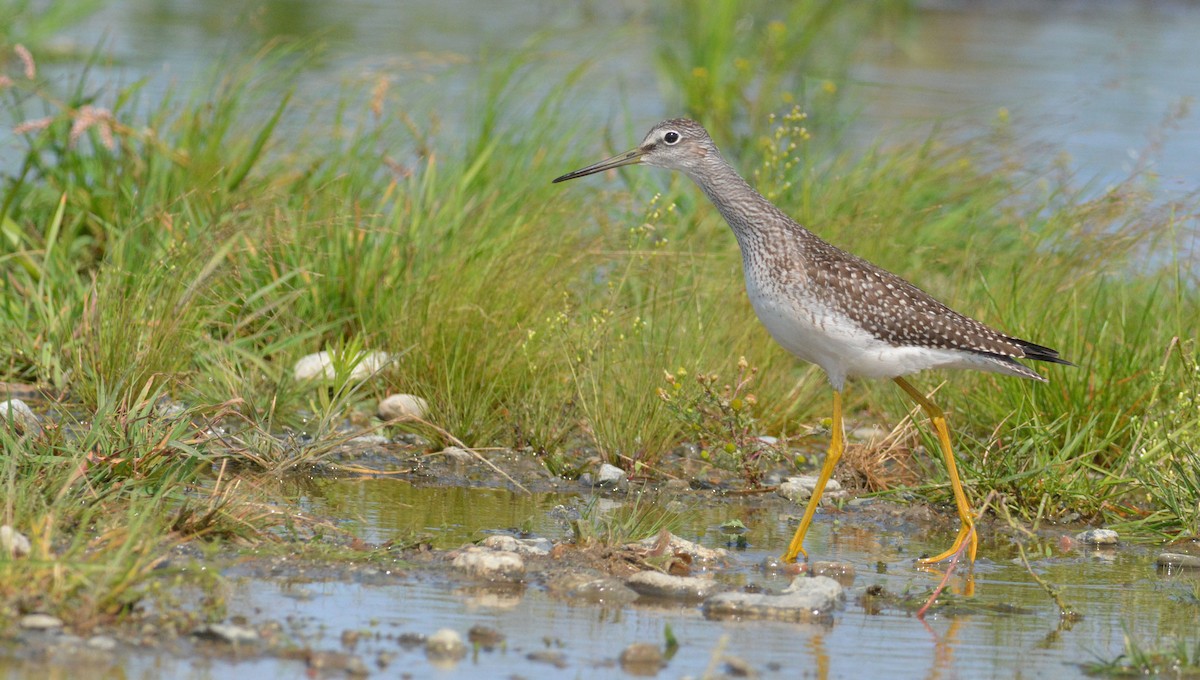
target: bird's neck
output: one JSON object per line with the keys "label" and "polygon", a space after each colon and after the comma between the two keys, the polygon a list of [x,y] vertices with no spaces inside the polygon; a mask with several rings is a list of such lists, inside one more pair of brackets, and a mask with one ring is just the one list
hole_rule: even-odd
{"label": "bird's neck", "polygon": [[743,253],[789,238],[790,231],[802,237],[810,233],[781,211],[745,181],[723,157],[718,155],[708,161],[702,172],[688,173],[722,215],[735,234]]}

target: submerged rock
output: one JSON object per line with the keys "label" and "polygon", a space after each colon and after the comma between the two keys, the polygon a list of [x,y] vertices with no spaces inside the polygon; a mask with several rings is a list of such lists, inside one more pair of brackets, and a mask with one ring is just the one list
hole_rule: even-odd
{"label": "submerged rock", "polygon": [[614,577],[583,572],[569,571],[552,576],[547,584],[547,591],[554,596],[600,604],[627,604],[637,599],[639,594]]}
{"label": "submerged rock", "polygon": [[1119,541],[1119,536],[1116,531],[1109,529],[1090,529],[1076,535],[1075,540],[1085,544],[1096,546],[1109,546],[1116,545]]}
{"label": "submerged rock", "polygon": [[856,571],[853,564],[844,562],[824,561],[813,561],[809,569],[809,573],[813,576],[825,576],[833,579],[844,587],[848,587],[853,584],[856,577]]}
{"label": "submerged rock", "polygon": [[476,624],[469,629],[468,634],[468,639],[471,643],[489,651],[503,644],[506,636],[498,630],[481,624]]}
{"label": "submerged rock", "polygon": [[474,577],[496,580],[517,580],[524,576],[525,572],[524,560],[516,552],[497,551],[473,547],[469,547],[453,559],[452,565]]}
{"label": "submerged rock", "polygon": [[306,661],[307,667],[320,677],[324,677],[328,674],[342,673],[353,677],[364,677],[370,674],[366,665],[358,656],[342,652],[313,650],[307,654]]}
{"label": "submerged rock", "polygon": [[31,551],[31,544],[28,538],[8,525],[4,525],[0,527],[0,548],[12,558],[28,556]]}
{"label": "submerged rock", "polygon": [[852,586],[856,577],[856,570],[853,564],[844,562],[828,561],[796,562],[786,563],[779,555],[773,555],[764,559],[760,566],[764,572],[776,574],[807,574],[811,576],[826,576],[832,578],[845,587]]}
{"label": "submerged rock", "polygon": [[642,642],[635,642],[624,649],[619,658],[622,669],[632,675],[645,676],[657,674],[664,664],[664,658],[662,652],[658,646],[650,643]]}
{"label": "submerged rock", "polygon": [[467,650],[466,646],[458,632],[449,628],[442,628],[427,638],[425,645],[425,653],[430,659],[448,661],[457,661],[466,655]]}
{"label": "submerged rock", "polygon": [[758,677],[757,673],[749,662],[739,657],[730,655],[726,655],[723,659],[725,665],[726,673],[731,677]]}
{"label": "submerged rock", "polygon": [[705,600],[702,609],[706,617],[712,619],[737,618],[765,619],[800,622],[812,621],[827,615],[845,600],[845,592],[842,586],[831,578],[802,576],[794,579],[791,585],[778,595],[737,592],[727,592],[718,594]]}
{"label": "submerged rock", "polygon": [[568,667],[568,663],[565,656],[561,651],[553,650],[538,650],[527,654],[526,659],[533,662],[549,664],[559,669],[563,669]]}
{"label": "submerged rock", "polygon": [[641,596],[671,599],[692,600],[702,600],[720,592],[721,588],[714,580],[695,577],[674,576],[651,570],[639,572],[626,579],[626,584]]}
{"label": "submerged rock", "polygon": [[510,552],[528,555],[548,555],[554,545],[546,538],[518,539],[512,536],[502,534],[490,536],[482,541],[480,545],[487,548],[498,551]]}
{"label": "submerged rock", "polygon": [[1173,568],[1196,569],[1200,569],[1200,556],[1170,552],[1160,554],[1156,560],[1157,567],[1170,569]]}
{"label": "submerged rock", "polygon": [[39,418],[29,406],[21,400],[15,398],[0,402],[0,424],[7,422],[12,424],[19,434],[37,436],[42,430]]}
{"label": "submerged rock", "polygon": [[[293,370],[295,381],[300,382],[318,379],[332,380],[336,378],[334,355],[327,351],[321,351],[301,358],[295,365]],[[367,379],[387,365],[392,360],[391,356],[384,352],[376,351],[366,353],[360,356],[351,370],[349,377],[352,380],[362,380]]]}
{"label": "submerged rock", "polygon": [[392,394],[380,401],[377,408],[378,417],[385,421],[414,417],[424,419],[428,412],[428,404],[426,400],[418,396],[409,394]]}
{"label": "submerged rock", "polygon": [[[811,496],[818,480],[817,476],[790,476],[780,484],[776,491],[777,494],[798,504],[808,500]],[[822,495],[822,499],[833,499],[844,498],[846,494],[836,480],[830,479],[826,484]]]}
{"label": "submerged rock", "polygon": [[449,460],[459,463],[466,463],[475,460],[475,455],[465,449],[455,446],[447,446],[440,451],[439,455],[445,456]]}

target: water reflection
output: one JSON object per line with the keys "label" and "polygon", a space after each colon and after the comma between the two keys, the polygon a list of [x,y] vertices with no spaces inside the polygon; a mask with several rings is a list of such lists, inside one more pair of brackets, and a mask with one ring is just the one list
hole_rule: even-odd
{"label": "water reflection", "polygon": [[[1200,125],[1179,104],[1200,97],[1200,60],[1187,58],[1200,31],[1200,4],[1169,0],[1155,3],[1093,2],[1082,3],[942,2],[918,9],[906,32],[876,43],[853,71],[850,109],[862,112],[852,137],[864,142],[924,136],[931,125],[949,125],[978,133],[992,129],[1003,109],[1009,113],[1014,139],[1031,147],[1063,148],[1081,181],[1096,181],[1100,188],[1142,168],[1161,176],[1159,190],[1169,195],[1200,188],[1200,170],[1192,160],[1200,153]],[[196,0],[125,0],[111,3],[68,35],[83,50],[107,39],[120,67],[96,72],[101,79],[153,77],[144,94],[152,101],[171,82],[193,83],[219,60],[238,62],[280,36],[310,38],[326,47],[301,80],[298,101],[327,102],[333,87],[386,75],[405,96],[405,108],[418,119],[433,116],[450,130],[464,125],[472,96],[487,65],[522,52],[530,53],[540,75],[526,84],[521,100],[537,102],[539,92],[583,62],[592,63],[587,88],[572,100],[581,121],[601,126],[628,119],[636,131],[666,115],[653,68],[656,28],[645,3],[557,3],[497,0],[484,11],[468,0],[421,0],[406,2],[275,0],[250,4]]]}

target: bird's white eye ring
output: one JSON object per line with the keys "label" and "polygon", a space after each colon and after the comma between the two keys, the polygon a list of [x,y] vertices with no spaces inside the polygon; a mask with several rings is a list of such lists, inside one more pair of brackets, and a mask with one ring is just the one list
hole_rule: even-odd
{"label": "bird's white eye ring", "polygon": [[662,138],[664,142],[668,145],[673,145],[679,142],[681,138],[680,134],[673,130],[669,130],[664,133]]}

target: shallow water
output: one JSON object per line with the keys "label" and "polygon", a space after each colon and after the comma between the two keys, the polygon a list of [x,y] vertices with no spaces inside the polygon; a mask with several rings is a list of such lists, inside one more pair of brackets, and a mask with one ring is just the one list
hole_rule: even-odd
{"label": "shallow water", "polygon": [[[603,677],[621,674],[617,659],[627,645],[641,640],[660,644],[669,624],[681,646],[659,677],[702,676],[718,649],[746,660],[765,677],[1082,677],[1084,663],[1115,658],[1122,650],[1126,632],[1147,643],[1193,636],[1197,605],[1188,601],[1196,576],[1159,574],[1148,551],[1135,547],[1063,551],[1051,546],[1052,556],[1032,558],[1038,575],[1061,588],[1065,599],[1084,615],[1071,627],[1060,624],[1057,608],[1006,548],[1008,539],[984,533],[974,579],[975,597],[963,601],[973,612],[930,615],[925,623],[897,608],[870,614],[858,601],[867,586],[878,584],[893,592],[928,592],[941,577],[914,569],[913,557],[948,545],[953,535],[862,511],[819,515],[806,545],[815,558],[849,562],[858,571],[845,608],[824,623],[802,624],[756,621],[708,621],[695,605],[653,603],[616,607],[568,602],[552,598],[540,585],[494,587],[440,576],[423,568],[380,578],[385,584],[265,580],[234,575],[228,615],[244,615],[250,623],[283,619],[291,633],[316,649],[340,649],[343,630],[367,630],[353,650],[372,666],[381,651],[393,654],[387,673],[406,671],[417,677]],[[316,511],[357,517],[354,533],[372,540],[424,530],[449,546],[496,528],[521,527],[558,542],[569,534],[566,526],[549,511],[557,504],[585,502],[590,493],[528,496],[489,489],[419,488],[393,479],[336,482],[306,499]],[[776,592],[789,582],[789,577],[764,573],[758,566],[780,550],[793,529],[785,520],[736,501],[688,509],[679,534],[713,548],[727,545],[716,525],[735,517],[749,526],[749,549],[734,552],[729,568],[714,571],[714,577],[734,588],[756,583]],[[181,678],[227,677],[252,679],[294,677],[304,671],[301,662],[266,659],[238,662],[132,657],[126,664],[133,677],[152,667],[163,675]],[[477,623],[493,627],[508,636],[504,650],[478,651],[455,665],[434,668],[420,647],[404,648],[395,638],[402,633],[430,634],[446,626],[463,635]],[[561,652],[564,668],[529,660],[528,653],[549,650]],[[966,581],[955,575],[950,589],[961,591]]]}
{"label": "shallow water", "polygon": [[[1178,0],[1155,2],[924,2],[900,36],[867,49],[847,84],[851,109],[860,112],[850,136],[860,142],[924,136],[933,123],[978,134],[990,130],[1001,108],[1008,111],[1016,142],[1043,150],[1062,150],[1080,182],[1094,182],[1098,189],[1144,168],[1158,174],[1157,191],[1166,198],[1200,189],[1200,117],[1195,108],[1169,126],[1163,122],[1180,103],[1200,99],[1200,60],[1191,57],[1200,27],[1200,4]],[[346,84],[365,91],[379,76],[387,76],[416,120],[435,117],[452,130],[473,115],[482,69],[520,52],[531,54],[536,76],[525,80],[513,114],[518,114],[581,62],[591,62],[585,85],[569,104],[582,122],[624,130],[627,119],[637,134],[653,122],[676,113],[662,101],[653,64],[656,40],[647,2],[558,2],[495,0],[484,13],[469,0],[417,0],[399,3],[358,0],[332,4],[315,0],[276,0],[247,4],[191,0],[163,3],[150,0],[119,0],[66,33],[59,44],[85,52],[103,43],[115,59],[95,71],[98,83],[151,78],[143,96],[150,105],[173,83],[188,91],[217,63],[239,63],[269,39],[286,36],[313,39],[326,47],[301,75],[292,113],[302,121]],[[69,81],[70,67],[57,69]]]}

